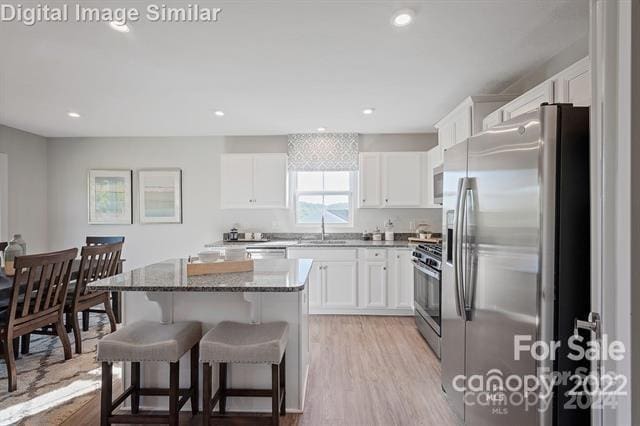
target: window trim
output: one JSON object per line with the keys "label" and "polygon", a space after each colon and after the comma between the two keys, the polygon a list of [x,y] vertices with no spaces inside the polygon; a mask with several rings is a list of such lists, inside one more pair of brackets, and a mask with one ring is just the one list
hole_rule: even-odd
{"label": "window trim", "polygon": [[[291,171],[290,174],[290,198],[292,209],[292,219],[294,226],[302,228],[318,228],[322,225],[319,223],[298,223],[297,199],[299,195],[347,195],[349,200],[349,222],[344,224],[326,223],[324,228],[328,229],[333,228],[346,229],[355,227],[355,218],[356,214],[355,201],[357,178],[357,173],[354,171],[347,171],[349,175],[350,191],[297,191],[297,171]],[[330,169],[324,172],[331,172]]]}

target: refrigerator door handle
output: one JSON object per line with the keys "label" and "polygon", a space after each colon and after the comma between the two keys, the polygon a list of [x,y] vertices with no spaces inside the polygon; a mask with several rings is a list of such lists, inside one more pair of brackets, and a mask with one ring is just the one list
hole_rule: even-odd
{"label": "refrigerator door handle", "polygon": [[475,281],[474,270],[473,248],[468,231],[468,197],[472,198],[470,203],[473,215],[474,201],[474,191],[472,183],[473,178],[467,178],[465,183],[464,194],[464,203],[462,208],[463,216],[462,224],[463,234],[463,239],[464,243],[462,249],[464,255],[462,281],[462,297],[465,320],[471,321],[472,297],[474,291],[473,286]]}
{"label": "refrigerator door handle", "polygon": [[461,225],[464,223],[464,218],[462,217],[466,203],[466,185],[467,177],[459,178],[454,227],[454,245],[453,249],[454,277],[456,308],[457,314],[462,318],[466,320],[466,315],[463,296],[463,273],[462,250],[462,240],[463,234]]}

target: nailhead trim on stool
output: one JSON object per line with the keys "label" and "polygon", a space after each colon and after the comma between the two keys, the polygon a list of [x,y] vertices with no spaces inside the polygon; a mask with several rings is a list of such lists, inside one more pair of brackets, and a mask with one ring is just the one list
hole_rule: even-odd
{"label": "nailhead trim on stool", "polygon": [[[226,418],[232,421],[245,421],[251,424],[256,424],[260,417],[274,425],[279,425],[279,416],[286,416],[286,366],[285,362],[289,328],[287,322],[275,322],[259,324],[247,324],[231,322],[223,322],[205,334],[200,343],[200,356],[203,363],[203,408],[202,425],[209,425],[212,419]],[[271,364],[272,376],[272,389],[247,389],[227,388],[227,375],[228,363]],[[272,413],[226,413],[226,397],[270,397],[272,401]],[[212,363],[219,363],[219,387],[212,397]],[[212,410],[219,403],[219,412],[214,414]]]}
{"label": "nailhead trim on stool", "polygon": [[[191,399],[192,415],[198,414],[199,341],[201,334],[201,324],[197,322],[182,322],[171,324],[164,324],[142,321],[125,327],[105,337],[98,342],[97,358],[102,364],[101,426],[118,423],[140,424],[145,423],[166,423],[177,426],[179,421],[179,412],[186,402]],[[169,388],[142,388],[140,384],[140,361],[170,362]],[[112,392],[112,364],[121,361],[131,361],[131,384],[114,402]],[[139,414],[140,396],[169,396],[169,415],[149,414]],[[186,389],[179,389],[179,359],[190,350],[190,387]],[[129,397],[131,397],[131,414],[112,414],[117,407]]]}

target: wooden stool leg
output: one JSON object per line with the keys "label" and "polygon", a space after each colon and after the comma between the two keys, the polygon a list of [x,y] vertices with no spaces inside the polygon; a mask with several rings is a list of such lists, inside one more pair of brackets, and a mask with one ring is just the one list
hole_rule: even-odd
{"label": "wooden stool leg", "polygon": [[179,361],[170,363],[170,376],[169,399],[169,426],[178,426],[179,422],[178,402],[179,394]]}
{"label": "wooden stool leg", "polygon": [[109,422],[108,419],[111,414],[112,396],[112,363],[106,362],[102,362],[102,378],[101,401],[101,420],[100,422],[101,426],[108,426]]}
{"label": "wooden stool leg", "polygon": [[226,401],[227,397],[226,393],[227,387],[227,379],[228,363],[220,363],[219,368],[219,387],[220,395],[219,406],[219,410],[220,414],[226,414]]}
{"label": "wooden stool leg", "polygon": [[280,415],[285,417],[286,413],[286,365],[285,361],[286,355],[285,351],[282,358],[279,369],[280,369],[280,382],[282,399],[280,407]]}
{"label": "wooden stool leg", "polygon": [[272,425],[277,426],[279,425],[279,409],[280,377],[279,364],[272,364]]}
{"label": "wooden stool leg", "polygon": [[190,354],[191,360],[190,370],[191,402],[192,414],[195,415],[199,412],[199,400],[198,389],[199,385],[198,381],[199,375],[199,342],[191,350]]}
{"label": "wooden stool leg", "polygon": [[211,405],[212,391],[212,367],[210,363],[206,362],[203,365],[203,405],[202,426],[209,426],[209,418],[210,418],[212,409]]}
{"label": "wooden stool leg", "polygon": [[133,391],[131,395],[131,410],[132,414],[139,414],[140,390],[140,362],[131,362],[131,384],[133,387]]}

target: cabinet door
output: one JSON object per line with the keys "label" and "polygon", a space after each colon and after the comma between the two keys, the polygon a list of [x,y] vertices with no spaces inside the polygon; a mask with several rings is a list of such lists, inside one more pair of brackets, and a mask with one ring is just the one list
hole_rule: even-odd
{"label": "cabinet door", "polygon": [[455,121],[451,121],[441,127],[438,131],[438,142],[442,152],[443,151],[449,148],[455,144]]}
{"label": "cabinet door", "polygon": [[359,183],[359,207],[363,208],[372,207],[381,207],[381,176],[380,153],[361,153],[360,158]]}
{"label": "cabinet door", "polygon": [[498,109],[484,118],[482,124],[482,130],[486,130],[502,122],[502,117],[503,113],[502,109]]}
{"label": "cabinet door", "polygon": [[398,152],[396,153],[383,153],[383,203],[385,207],[419,207],[421,204],[421,193],[423,183],[421,177],[421,157],[415,152]]}
{"label": "cabinet door", "polygon": [[559,94],[559,102],[571,103],[577,106],[591,106],[591,78],[589,58],[584,58],[562,72],[557,77],[556,84],[556,88]]}
{"label": "cabinet door", "polygon": [[434,203],[434,191],[433,172],[435,167],[441,165],[443,161],[442,156],[442,152],[438,147],[436,147],[423,154],[423,175],[422,182],[424,183],[423,194],[423,202],[422,206],[426,208],[440,208],[443,206]]}
{"label": "cabinet door", "polygon": [[539,108],[543,102],[554,103],[554,88],[553,81],[547,81],[530,90],[507,104],[503,108],[503,119],[506,121]]}
{"label": "cabinet door", "polygon": [[413,265],[411,261],[411,250],[396,250],[394,254],[394,276],[395,304],[395,308],[412,309],[413,305],[414,277]]}
{"label": "cabinet door", "polygon": [[362,305],[366,308],[382,308],[387,307],[387,263],[384,261],[364,261],[363,290],[363,296],[364,302]]}
{"label": "cabinet door", "polygon": [[310,308],[316,308],[322,306],[322,295],[323,291],[322,289],[323,283],[322,276],[322,272],[323,265],[317,262],[314,262],[311,269],[309,279],[308,289],[309,305]]}
{"label": "cabinet door", "polygon": [[221,208],[250,208],[253,204],[253,157],[250,155],[244,155],[226,154],[221,156],[221,176],[220,180],[221,184]]}
{"label": "cabinet door", "polygon": [[454,122],[455,129],[454,127],[453,145],[459,143],[472,136],[472,107],[468,106],[461,109],[457,115]]}
{"label": "cabinet door", "polygon": [[328,308],[353,308],[357,307],[357,262],[353,261],[328,261],[323,263],[323,307]]}
{"label": "cabinet door", "polygon": [[253,204],[255,207],[268,208],[287,208],[287,157],[283,154],[254,154],[253,171]]}

